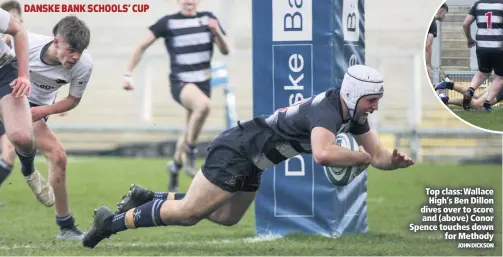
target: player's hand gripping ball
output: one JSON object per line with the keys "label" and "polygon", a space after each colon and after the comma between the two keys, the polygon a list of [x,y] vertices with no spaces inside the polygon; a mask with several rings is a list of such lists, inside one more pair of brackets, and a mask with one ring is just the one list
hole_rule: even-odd
{"label": "player's hand gripping ball", "polygon": [[[359,174],[368,167],[355,166],[351,167],[332,167],[324,166],[324,171],[327,178],[330,182],[336,186],[345,186],[352,182],[355,177],[359,175]],[[359,151],[359,146],[355,138],[349,133],[339,133],[336,138],[336,145],[346,148],[352,151]]]}

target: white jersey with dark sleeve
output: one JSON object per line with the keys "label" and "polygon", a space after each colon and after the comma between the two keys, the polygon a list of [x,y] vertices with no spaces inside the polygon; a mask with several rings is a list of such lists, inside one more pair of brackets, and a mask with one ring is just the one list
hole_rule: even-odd
{"label": "white jersey with dark sleeve", "polygon": [[43,61],[42,56],[45,50],[50,46],[55,37],[46,36],[32,33],[28,33],[29,53],[29,58],[30,80],[32,84],[32,93],[28,98],[30,102],[39,105],[48,105],[54,103],[60,88],[66,84],[70,84],[69,94],[74,97],[81,98],[86,88],[92,72],[93,64],[90,54],[85,50],[79,60],[71,69],[65,69],[61,64],[56,65],[48,64]]}
{"label": "white jersey with dark sleeve", "polygon": [[264,120],[272,130],[272,134],[263,142],[263,146],[258,145],[260,150],[253,154],[251,158],[255,165],[262,170],[266,170],[283,161],[302,153],[311,153],[311,132],[314,127],[322,127],[337,135],[338,133],[349,132],[356,135],[368,132],[370,129],[368,122],[364,124],[358,124],[350,120],[343,120],[342,112],[342,108],[339,95],[340,93],[339,89],[333,88],[289,107],[279,109],[272,115]]}
{"label": "white jersey with dark sleeve", "polygon": [[[0,68],[5,66],[5,65],[10,63],[15,57],[15,54],[13,50],[2,40],[0,40]],[[5,34],[9,26],[10,21],[10,17],[11,17],[9,13],[2,9],[0,9],[0,33]]]}

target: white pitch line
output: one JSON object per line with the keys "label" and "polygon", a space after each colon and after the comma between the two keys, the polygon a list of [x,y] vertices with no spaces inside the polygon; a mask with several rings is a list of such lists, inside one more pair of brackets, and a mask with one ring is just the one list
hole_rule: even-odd
{"label": "white pitch line", "polygon": [[[119,242],[115,242],[107,240],[103,241],[101,245],[104,247],[110,246],[115,247],[161,247],[171,245],[175,245],[194,246],[203,244],[206,245],[210,245],[227,244],[244,242],[247,243],[258,243],[262,242],[275,240],[281,238],[280,236],[265,236],[263,237],[255,237],[236,239],[213,240],[205,241],[169,241],[157,243],[139,243]],[[0,246],[0,250],[9,251],[13,250],[28,249],[41,249],[54,248],[54,245],[13,245],[11,246]],[[78,247],[81,247],[80,242]]]}

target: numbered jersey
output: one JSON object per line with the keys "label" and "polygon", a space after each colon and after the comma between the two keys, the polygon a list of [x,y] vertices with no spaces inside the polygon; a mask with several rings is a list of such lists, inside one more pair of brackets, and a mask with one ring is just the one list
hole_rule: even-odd
{"label": "numbered jersey", "polygon": [[475,17],[477,26],[478,28],[476,34],[477,50],[503,50],[503,1],[499,0],[481,0],[476,2],[470,10],[469,14]]}
{"label": "numbered jersey", "polygon": [[[8,64],[13,60],[15,56],[14,52],[4,41],[0,39],[0,68],[3,67]],[[0,8],[0,33],[4,34],[7,30],[10,22],[10,14],[4,10]]]}
{"label": "numbered jersey", "polygon": [[349,132],[356,135],[365,133],[370,130],[368,122],[361,125],[356,123],[351,120],[343,120],[339,89],[334,88],[299,102],[289,107],[279,109],[272,115],[266,118],[265,121],[272,131],[267,135],[263,135],[254,142],[257,150],[252,158],[256,166],[263,170],[270,168],[276,164],[302,153],[311,153],[310,138],[312,129],[316,127],[322,127],[336,134],[344,132]]}
{"label": "numbered jersey", "polygon": [[79,60],[71,69],[67,69],[60,65],[53,65],[45,63],[42,59],[43,52],[53,43],[54,38],[42,35],[32,33],[28,33],[30,80],[32,83],[32,93],[28,98],[30,102],[39,105],[48,105],[54,102],[60,88],[66,84],[70,84],[69,95],[79,98],[82,97],[91,75],[93,66],[92,60],[89,54],[85,50]]}

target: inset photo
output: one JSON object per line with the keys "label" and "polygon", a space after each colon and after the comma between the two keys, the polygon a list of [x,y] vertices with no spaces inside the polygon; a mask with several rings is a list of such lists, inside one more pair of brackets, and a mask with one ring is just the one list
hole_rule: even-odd
{"label": "inset photo", "polygon": [[488,0],[448,0],[437,9],[430,23],[425,42],[425,64],[432,88],[438,97],[452,113],[462,120],[481,129],[501,133],[503,129],[503,109],[500,102],[503,98],[502,78],[503,74],[503,2]]}

